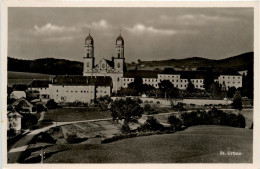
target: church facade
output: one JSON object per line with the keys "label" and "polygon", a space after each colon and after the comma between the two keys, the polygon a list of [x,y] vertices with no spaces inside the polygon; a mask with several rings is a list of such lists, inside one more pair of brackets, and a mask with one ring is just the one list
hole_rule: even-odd
{"label": "church facade", "polygon": [[83,76],[89,76],[93,77],[102,76],[108,76],[112,78],[113,87],[113,91],[116,91],[121,89],[121,80],[123,76],[126,71],[126,68],[124,54],[124,40],[121,35],[121,34],[117,37],[116,41],[115,46],[114,56],[112,56],[111,60],[102,59],[98,64],[95,63],[94,48],[94,40],[90,34],[86,37],[85,42],[85,55],[83,58],[84,65],[83,72]]}

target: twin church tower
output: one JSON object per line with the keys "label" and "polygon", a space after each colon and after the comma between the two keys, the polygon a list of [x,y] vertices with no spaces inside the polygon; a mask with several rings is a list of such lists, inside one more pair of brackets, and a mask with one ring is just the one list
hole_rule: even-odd
{"label": "twin church tower", "polygon": [[121,34],[117,37],[116,42],[114,55],[112,56],[112,60],[109,60],[103,59],[97,64],[95,64],[94,49],[94,40],[90,34],[85,38],[85,55],[83,58],[84,61],[83,76],[108,76],[112,78],[113,84],[113,91],[115,91],[120,90],[121,86],[121,79],[123,76],[126,70],[126,66],[124,60],[124,40],[121,35]]}

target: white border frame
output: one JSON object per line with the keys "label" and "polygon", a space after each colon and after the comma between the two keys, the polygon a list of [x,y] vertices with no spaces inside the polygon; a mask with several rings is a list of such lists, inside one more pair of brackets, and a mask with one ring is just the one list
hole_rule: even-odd
{"label": "white border frame", "polygon": [[[2,167],[5,168],[15,169],[19,168],[26,169],[31,167],[36,168],[48,169],[50,168],[61,168],[68,169],[75,168],[79,169],[87,167],[95,169],[106,168],[119,168],[130,169],[134,168],[151,169],[177,168],[192,169],[200,169],[206,167],[209,169],[217,168],[238,169],[255,169],[259,168],[259,113],[259,86],[259,47],[259,1],[239,1],[241,2],[233,1],[229,2],[221,1],[217,2],[201,1],[196,1],[190,2],[186,1],[182,2],[176,2],[163,1],[165,2],[151,1],[134,2],[126,1],[101,1],[97,2],[91,1],[58,1],[26,0],[3,0],[1,8],[1,38],[2,49],[1,52],[1,91],[1,105],[2,143]],[[207,164],[194,163],[186,164],[175,163],[165,164],[93,164],[23,164],[7,164],[7,136],[6,114],[7,102],[6,98],[7,88],[7,49],[8,39],[7,35],[8,29],[8,7],[250,7],[254,8],[254,109],[253,150],[253,163],[251,164],[240,163],[236,164],[223,164],[225,163],[217,164],[213,163]]]}

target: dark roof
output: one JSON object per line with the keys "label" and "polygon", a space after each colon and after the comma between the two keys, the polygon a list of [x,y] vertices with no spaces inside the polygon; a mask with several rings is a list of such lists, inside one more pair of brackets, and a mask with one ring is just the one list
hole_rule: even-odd
{"label": "dark roof", "polygon": [[27,87],[37,87],[35,88],[43,87],[44,88],[48,87],[48,86],[51,82],[52,81],[44,80],[35,80]]}
{"label": "dark roof", "polygon": [[183,79],[204,79],[205,75],[206,72],[204,71],[178,71],[177,75],[178,74],[182,75],[180,77]]}
{"label": "dark roof", "polygon": [[[94,40],[90,34],[86,37],[85,41],[85,45],[93,45],[94,44]],[[87,44],[87,40],[90,40],[91,41],[90,44]]]}
{"label": "dark roof", "polygon": [[159,73],[162,74],[180,74],[177,72],[172,68],[166,68],[161,72]]}
{"label": "dark roof", "polygon": [[55,78],[53,84],[56,85],[62,85],[79,86],[91,85],[94,86],[112,86],[112,81],[111,77],[97,76],[98,77],[92,76],[94,77],[86,76],[67,76],[61,75],[56,77]]}
{"label": "dark roof", "polygon": [[109,66],[113,68],[114,66],[114,62],[109,60],[104,59]]}
{"label": "dark roof", "polygon": [[240,75],[236,70],[232,69],[228,69],[224,70],[221,74],[222,75]]}
{"label": "dark roof", "polygon": [[144,70],[131,70],[127,71],[124,75],[125,78],[134,78],[139,76],[143,78],[157,78],[159,73],[160,73],[160,71]]}
{"label": "dark roof", "polygon": [[122,45],[124,45],[124,40],[121,35],[121,34],[117,37],[116,41],[116,45],[118,41],[122,41]]}

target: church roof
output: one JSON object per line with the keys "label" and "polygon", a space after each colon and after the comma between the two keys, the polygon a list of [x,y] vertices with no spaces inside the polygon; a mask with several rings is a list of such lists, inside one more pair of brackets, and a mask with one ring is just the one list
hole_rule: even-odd
{"label": "church roof", "polygon": [[47,88],[48,86],[51,82],[48,80],[33,80],[32,83],[27,87],[31,87],[42,88],[40,87],[44,88]]}
{"label": "church roof", "polygon": [[74,86],[112,86],[112,81],[111,77],[97,76],[98,77],[84,76],[75,76],[71,75],[71,76],[60,75],[56,77],[55,78],[53,84],[56,85]]}
{"label": "church roof", "polygon": [[104,59],[109,66],[113,68],[114,66],[114,62],[109,60]]}
{"label": "church roof", "polygon": [[122,41],[122,45],[124,45],[124,40],[122,36],[121,37],[121,33],[117,38],[116,41],[116,45],[118,41]]}
{"label": "church roof", "polygon": [[[89,32],[89,35],[86,37],[85,41],[85,45],[93,45],[94,44],[94,40],[92,36],[90,34]],[[90,44],[87,44],[87,40],[90,40]]]}
{"label": "church roof", "polygon": [[235,70],[230,68],[225,70],[220,74],[223,75],[241,75]]}
{"label": "church roof", "polygon": [[161,74],[180,74],[172,68],[166,68],[161,72],[159,73]]}
{"label": "church roof", "polygon": [[205,73],[207,72],[203,71],[178,71],[178,73],[182,76],[179,76],[183,79],[204,79],[205,77]]}
{"label": "church roof", "polygon": [[157,77],[160,72],[161,71],[146,70],[131,70],[127,71],[124,75],[125,78],[134,78],[139,76],[143,78],[157,78]]}

